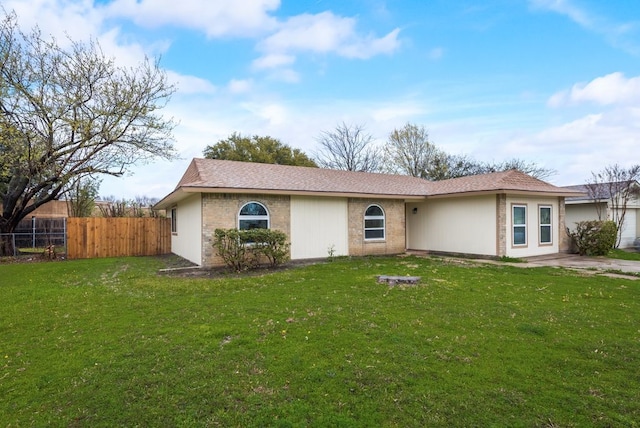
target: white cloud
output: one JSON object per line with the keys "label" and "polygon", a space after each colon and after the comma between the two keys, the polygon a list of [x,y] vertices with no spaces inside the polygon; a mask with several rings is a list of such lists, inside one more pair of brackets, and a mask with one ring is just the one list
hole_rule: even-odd
{"label": "white cloud", "polygon": [[375,108],[369,112],[371,117],[375,122],[398,122],[398,120],[410,121],[413,118],[425,114],[425,107],[419,104],[411,102],[405,102],[399,101]]}
{"label": "white cloud", "polygon": [[217,0],[213,1],[191,0],[182,0],[178,3],[173,0],[115,0],[106,7],[109,15],[116,17],[125,17],[144,27],[157,27],[169,25],[195,29],[203,32],[210,37],[217,37],[230,35],[251,37],[273,28],[276,23],[275,19],[268,13],[279,8],[281,0]]}
{"label": "white cloud", "polygon": [[267,76],[269,80],[282,82],[287,83],[300,83],[301,78],[299,73],[289,68],[281,68],[274,70]]}
{"label": "white cloud", "polygon": [[428,58],[431,60],[438,60],[442,58],[444,54],[444,48],[440,47],[438,47],[431,49],[428,54]]}
{"label": "white cloud", "polygon": [[232,79],[227,86],[228,90],[233,94],[237,94],[246,93],[250,92],[250,91],[253,86],[253,81],[250,79],[240,80],[242,79]]}
{"label": "white cloud", "polygon": [[594,20],[587,11],[584,10],[575,5],[569,0],[530,0],[530,4],[535,8],[552,11],[567,16],[575,22],[585,27],[590,28],[594,26]]}
{"label": "white cloud", "polygon": [[358,37],[350,43],[348,42],[337,50],[337,53],[341,56],[349,58],[367,59],[380,54],[390,54],[397,50],[400,45],[398,38],[400,30],[399,29],[395,29],[381,38],[377,38],[371,35],[365,38]]}
{"label": "white cloud", "polygon": [[288,66],[294,63],[296,59],[294,55],[276,53],[263,56],[253,61],[252,67],[257,70],[275,68],[283,67]]}
{"label": "white cloud", "polygon": [[15,0],[6,0],[2,5],[7,12],[16,11],[21,29],[28,31],[38,25],[44,36],[54,36],[60,46],[66,46],[70,43],[69,39],[74,40],[85,40],[91,35],[97,35],[102,22],[101,14],[95,9],[91,0],[72,1],[64,0],[37,0],[33,1]]}
{"label": "white cloud", "polygon": [[640,142],[640,109],[620,108],[602,112],[587,114],[554,126],[549,126],[531,134],[521,135],[516,138],[508,139],[506,144],[495,146],[493,151],[499,156],[509,152],[511,157],[518,157],[535,161],[543,166],[555,169],[559,172],[553,179],[554,183],[561,185],[578,184],[588,179],[593,171],[600,171],[604,166],[616,163],[625,166],[636,164],[640,161],[636,155]]}
{"label": "white cloud", "polygon": [[611,21],[608,17],[604,16],[580,6],[576,5],[573,0],[529,0],[529,4],[535,9],[554,12],[566,16],[571,20],[587,30],[603,36],[612,45],[633,54],[640,54],[640,47],[637,41],[638,23],[620,23]]}
{"label": "white cloud", "polygon": [[279,29],[258,44],[258,49],[265,54],[254,63],[264,67],[270,64],[278,66],[274,58],[282,60],[286,59],[290,62],[292,53],[306,52],[324,54],[334,53],[343,57],[350,58],[367,59],[380,54],[390,54],[397,50],[400,44],[398,39],[399,29],[395,29],[386,35],[379,38],[372,35],[362,36],[356,32],[356,19],[337,16],[330,12],[323,12],[318,14],[303,14],[292,17],[280,24]]}
{"label": "white cloud", "polygon": [[119,66],[134,66],[144,60],[146,56],[154,56],[159,55],[166,51],[170,45],[167,41],[158,41],[146,46],[133,41],[126,41],[119,27],[105,27],[104,11],[90,0],[38,0],[34,1],[14,0],[9,0],[2,5],[8,11],[15,11],[21,28],[27,32],[37,26],[41,31],[45,39],[53,37],[58,45],[64,48],[68,48],[72,41],[86,42],[93,39],[98,42],[103,53],[110,58],[114,58]]}
{"label": "white cloud", "polygon": [[168,80],[171,84],[175,84],[177,87],[177,91],[182,94],[213,94],[218,90],[210,81],[195,76],[183,75],[169,70],[167,73]]}
{"label": "white cloud", "polygon": [[553,107],[559,107],[570,104],[577,104],[589,102],[601,105],[610,105],[635,104],[640,105],[640,76],[630,78],[626,78],[621,72],[615,72],[602,77],[599,77],[586,84],[582,83],[575,84],[570,90],[561,91],[555,94],[549,99],[548,104]]}

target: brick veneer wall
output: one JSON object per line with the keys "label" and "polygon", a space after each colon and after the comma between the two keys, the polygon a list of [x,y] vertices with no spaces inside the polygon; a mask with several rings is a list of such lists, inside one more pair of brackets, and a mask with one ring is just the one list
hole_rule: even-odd
{"label": "brick veneer wall", "polygon": [[559,209],[559,229],[558,233],[559,237],[559,252],[570,252],[571,243],[571,239],[567,233],[566,223],[566,217],[565,198],[560,196],[558,205]]}
{"label": "brick veneer wall", "polygon": [[202,246],[202,266],[219,266],[225,264],[216,254],[213,245],[215,228],[229,229],[238,227],[238,215],[241,207],[248,202],[254,201],[263,204],[269,212],[271,229],[279,230],[285,232],[290,239],[290,196],[249,194],[202,194],[202,229],[203,233]]}
{"label": "brick veneer wall", "polygon": [[[371,199],[362,199],[350,198],[348,202],[349,254],[354,256],[392,254],[396,254],[403,253],[406,248],[406,243],[405,204],[403,200]],[[385,240],[364,241],[364,216],[366,209],[372,204],[379,205],[384,210],[385,216]]]}
{"label": "brick veneer wall", "polygon": [[[349,254],[354,256],[369,255],[398,254],[404,252],[406,248],[405,235],[405,205],[403,200],[358,199],[352,198],[348,202],[349,242]],[[228,229],[237,227],[239,209],[246,203],[253,201],[262,203],[270,213],[270,227],[285,232],[290,239],[290,224],[291,220],[290,197],[286,196],[253,194],[249,195],[225,194],[202,194],[202,215],[203,229],[202,250],[202,266],[220,266],[225,263],[216,255],[213,245],[215,229],[219,228]],[[382,207],[385,213],[385,240],[364,241],[364,213],[370,204],[376,204]]]}

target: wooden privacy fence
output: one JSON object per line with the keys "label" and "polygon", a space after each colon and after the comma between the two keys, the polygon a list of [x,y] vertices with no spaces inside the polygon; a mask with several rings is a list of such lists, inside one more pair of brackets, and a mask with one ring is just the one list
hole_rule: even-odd
{"label": "wooden privacy fence", "polygon": [[141,256],[166,254],[171,252],[171,228],[170,219],[166,218],[103,218],[68,218],[67,223],[67,258],[72,259],[131,256]]}

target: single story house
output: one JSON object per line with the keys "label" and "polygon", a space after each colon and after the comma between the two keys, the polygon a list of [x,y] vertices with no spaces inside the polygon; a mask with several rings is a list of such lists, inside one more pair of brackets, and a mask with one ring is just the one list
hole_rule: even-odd
{"label": "single story house", "polygon": [[344,171],[316,168],[205,159],[193,159],[174,191],[157,203],[155,208],[167,210],[172,220],[172,251],[198,265],[213,266],[222,264],[213,247],[214,230],[218,228],[272,228],[286,232],[291,244],[290,255],[292,260],[322,258],[330,255],[359,255],[398,254],[410,250],[489,257],[524,257],[557,253],[569,249],[564,225],[565,197],[578,196],[578,192],[557,187],[515,170],[434,182],[408,176]]}
{"label": "single story house", "polygon": [[577,222],[592,220],[611,220],[616,221],[622,214],[622,197],[620,193],[629,192],[629,197],[624,215],[623,228],[619,231],[620,243],[619,248],[629,248],[634,246],[634,242],[640,235],[640,190],[640,184],[636,181],[618,182],[574,185],[562,187],[568,190],[581,192],[581,195],[566,198],[566,225],[569,229],[574,230]]}

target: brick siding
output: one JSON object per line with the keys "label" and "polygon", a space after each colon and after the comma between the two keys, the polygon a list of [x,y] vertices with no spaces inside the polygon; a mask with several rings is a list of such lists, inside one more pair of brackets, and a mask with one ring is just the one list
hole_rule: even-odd
{"label": "brick siding", "polygon": [[[349,254],[354,256],[373,255],[396,254],[403,253],[406,248],[405,200],[369,199],[350,198],[348,202],[349,246]],[[385,239],[366,241],[364,238],[364,219],[365,211],[372,204],[380,205],[385,213]]]}
{"label": "brick siding", "polygon": [[267,208],[270,218],[270,229],[283,231],[290,238],[290,196],[247,194],[215,194],[210,193],[202,195],[202,229],[203,233],[202,246],[202,256],[203,266],[220,266],[225,264],[217,255],[213,246],[215,230],[219,228],[224,229],[238,228],[238,215],[241,208],[244,204],[254,201],[262,204]]}

